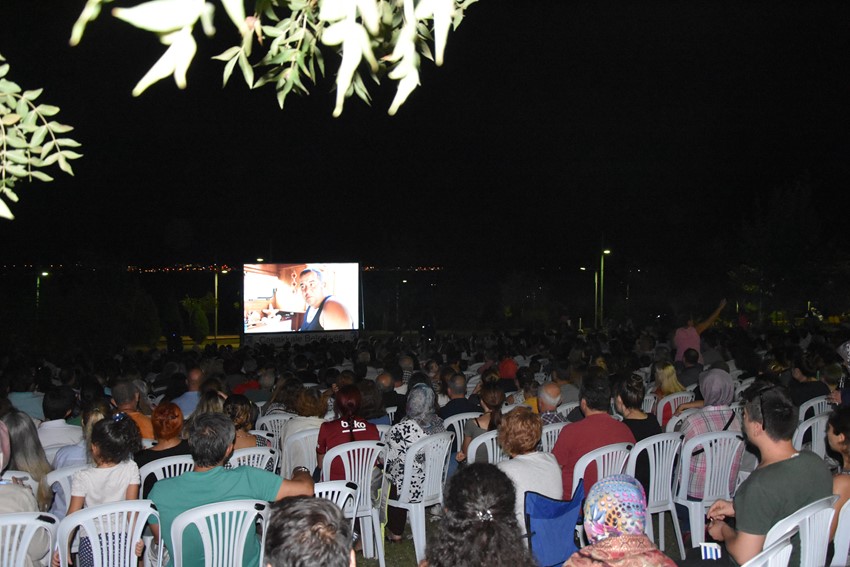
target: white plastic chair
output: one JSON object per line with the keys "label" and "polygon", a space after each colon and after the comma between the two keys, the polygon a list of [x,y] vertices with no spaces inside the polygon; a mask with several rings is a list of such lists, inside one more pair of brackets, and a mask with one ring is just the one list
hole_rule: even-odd
{"label": "white plastic chair", "polygon": [[[57,532],[56,546],[58,550],[60,566],[67,567],[70,563],[70,553],[72,544],[77,536],[87,536],[90,543],[95,567],[138,567],[138,558],[135,553],[135,544],[141,539],[149,517],[156,517],[159,521],[159,514],[151,500],[123,500],[82,509],[70,514],[60,521]],[[161,545],[159,563],[161,564]]]}
{"label": "white plastic chair", "polygon": [[389,406],[384,409],[389,417],[390,421],[391,424],[395,423],[395,415],[397,411],[397,406]]}
{"label": "white plastic chair", "polygon": [[686,391],[695,392],[696,388],[699,386],[698,381],[697,383],[691,384],[685,387],[685,389]]}
{"label": "white plastic chair", "polygon": [[276,413],[268,415],[262,416],[257,419],[255,423],[255,429],[270,431],[276,434],[276,435],[279,440],[282,436],[282,429],[285,423],[290,419],[297,417],[295,414],[285,413]]}
{"label": "white plastic chair", "polygon": [[[732,431],[716,431],[697,435],[685,441],[680,452],[678,486],[673,501],[688,508],[693,547],[697,547],[704,541],[705,523],[705,515],[709,507],[719,499],[731,500],[733,490],[736,485],[738,470],[733,464],[737,456],[741,455],[744,449],[744,443],[741,433]],[[706,466],[705,479],[702,499],[696,501],[688,499],[688,489],[690,477],[690,462],[698,448],[702,448]]]}
{"label": "white plastic chair", "polygon": [[157,444],[157,440],[155,439],[146,438],[142,438],[141,442],[142,446],[142,449],[148,449],[152,447]]}
{"label": "white plastic chair", "polygon": [[795,449],[799,451],[803,449],[804,439],[806,433],[811,432],[810,450],[823,459],[826,455],[826,431],[829,414],[820,414],[799,423],[793,436],[792,442]]}
{"label": "white plastic chair", "polygon": [[259,436],[263,437],[269,441],[271,447],[277,450],[281,449],[279,441],[280,437],[272,431],[266,430],[256,429],[252,429],[247,432],[252,435]]}
{"label": "white plastic chair", "polygon": [[678,392],[665,396],[657,402],[656,414],[659,424],[663,426],[663,419],[664,411],[668,406],[671,408],[671,412],[675,412],[676,408],[681,404],[693,401],[696,397],[694,392],[686,390],[682,392]]}
{"label": "white plastic chair", "polygon": [[684,420],[688,416],[698,412],[703,408],[690,408],[683,411],[678,415],[674,414],[668,421],[665,427],[665,432],[675,432],[681,428],[681,424]]}
{"label": "white plastic chair", "polygon": [[795,526],[791,530],[771,544],[764,546],[763,550],[744,564],[740,567],[787,567],[793,548],[791,542],[791,538],[798,532],[799,528]]}
{"label": "white plastic chair", "polygon": [[831,405],[828,400],[828,396],[824,395],[825,396],[818,396],[800,404],[798,421],[802,422],[806,419],[806,415],[809,410],[813,408],[813,416],[816,416],[828,413],[831,409]]}
{"label": "white plastic chair", "polygon": [[47,484],[53,489],[55,502],[60,502],[61,504],[56,510],[56,517],[60,520],[65,516],[70,502],[71,486],[71,479],[74,473],[93,466],[89,464],[80,464],[56,469],[48,473],[45,478]]}
{"label": "white plastic chair", "polygon": [[380,436],[380,441],[386,441],[386,436],[392,426],[388,424],[376,424],[376,428],[378,429]]}
{"label": "white plastic chair", "polygon": [[[448,463],[453,434],[448,431],[427,436],[413,443],[405,454],[405,475],[396,499],[388,499],[389,505],[407,510],[413,536],[417,564],[425,558],[426,534],[426,523],[425,512],[426,508],[436,504],[443,505],[443,490],[448,469]],[[425,475],[418,500],[413,498],[412,485],[412,474],[423,467]],[[415,463],[420,453],[424,454],[424,464],[417,466]]]}
{"label": "white plastic chair", "polygon": [[734,395],[736,399],[740,398],[741,393],[743,392],[753,384],[755,380],[755,377],[750,377],[736,382],[735,387],[735,393]]}
{"label": "white plastic chair", "polygon": [[29,473],[19,470],[8,469],[0,475],[0,480],[10,481],[14,478],[20,479],[24,485],[28,486],[32,491],[33,495],[37,497],[40,483]]}
{"label": "white plastic chair", "polygon": [[343,512],[345,516],[351,518],[352,529],[353,529],[354,519],[353,506],[357,500],[358,490],[358,485],[352,481],[340,480],[319,482],[314,484],[314,496],[328,499],[335,503]]}
{"label": "white plastic chair", "polygon": [[229,466],[233,468],[241,466],[250,466],[264,470],[270,471],[274,471],[274,466],[278,458],[278,452],[270,447],[249,447],[235,450],[229,460]]}
{"label": "white plastic chair", "polygon": [[847,500],[838,512],[839,516],[833,541],[834,548],[834,552],[831,564],[831,567],[845,567],[850,557],[850,500]]}
{"label": "white plastic chair", "polygon": [[503,451],[498,441],[498,429],[492,431],[488,431],[472,439],[467,449],[466,458],[468,463],[476,462],[476,457],[479,447],[485,446],[487,454],[487,463],[496,464],[504,460],[508,460],[509,456]]}
{"label": "white plastic chair", "polygon": [[660,514],[659,521],[660,534],[659,547],[663,552],[666,548],[665,543],[665,511],[670,513],[681,557],[685,557],[684,543],[673,500],[673,487],[675,463],[682,445],[683,435],[675,432],[655,434],[637,442],[629,453],[625,470],[626,474],[634,476],[639,455],[645,451],[649,464],[649,481],[646,506],[647,518],[645,532],[650,539],[654,540],[654,531],[652,519],[653,514]]}
{"label": "white plastic chair", "polygon": [[316,448],[320,427],[315,427],[302,430],[289,435],[285,438],[281,458],[280,474],[283,478],[290,479],[292,470],[297,466],[303,466],[312,472],[317,466]]}
{"label": "white plastic chair", "polygon": [[35,540],[35,544],[44,543],[44,551],[46,555],[51,554],[54,547],[59,521],[57,517],[49,513],[31,512],[23,512],[21,513],[12,513],[0,514],[0,565],[7,566],[18,566],[27,564],[29,548],[34,539],[39,533],[43,533],[46,541]]}
{"label": "white plastic chair", "polygon": [[837,495],[831,495],[815,501],[799,509],[776,523],[766,534],[764,547],[769,546],[782,537],[795,526],[799,526],[800,542],[800,567],[816,567],[825,565],[829,535],[832,518],[835,512],[833,506],[838,497]]}
{"label": "white plastic chair", "polygon": [[379,441],[353,441],[338,445],[328,450],[323,459],[322,470],[322,481],[330,480],[332,463],[338,458],[343,462],[345,480],[354,482],[358,486],[357,505],[353,511],[354,517],[360,518],[364,557],[373,557],[377,551],[380,567],[385,565],[384,556],[383,537],[380,523],[379,510],[373,506],[371,494],[372,475],[377,462],[386,462],[386,445]]}
{"label": "white plastic chair", "polygon": [[264,545],[269,514],[269,503],[260,500],[247,499],[220,502],[196,507],[181,513],[173,521],[170,532],[173,550],[171,556],[175,567],[183,567],[183,534],[188,526],[193,525],[197,528],[203,544],[205,564],[210,566],[243,565],[244,544],[249,538],[256,538],[258,522],[262,528],[259,543],[259,567],[264,567]]}
{"label": "white plastic chair", "polygon": [[[584,478],[587,467],[592,463],[595,465],[597,473],[597,481],[611,475],[623,473],[630,452],[633,447],[633,443],[623,442],[603,446],[589,452],[579,458],[573,470],[571,494],[575,494],[579,482]],[[578,524],[575,529],[579,536],[582,546],[587,544],[585,537],[583,526]],[[584,488],[585,494],[589,493],[591,486],[585,483]]]}
{"label": "white plastic chair", "polygon": [[641,408],[643,412],[648,413],[652,413],[655,407],[657,400],[657,396],[653,393],[646,393],[643,400]]}
{"label": "white plastic chair", "polygon": [[561,414],[564,418],[568,418],[569,413],[570,413],[576,408],[580,407],[580,402],[568,402],[559,405],[556,410],[559,414]]}
{"label": "white plastic chair", "polygon": [[542,434],[541,438],[542,452],[551,452],[563,428],[569,424],[565,423],[553,423],[551,424],[547,424],[542,427]]}
{"label": "white plastic chair", "polygon": [[444,420],[444,426],[447,431],[452,431],[448,428],[451,426],[455,434],[455,452],[461,451],[464,438],[464,431],[466,423],[470,419],[474,419],[482,415],[482,412],[465,412],[449,417]]}
{"label": "white plastic chair", "polygon": [[194,469],[194,462],[191,455],[178,455],[176,456],[166,457],[152,461],[142,466],[139,471],[141,480],[141,486],[145,486],[145,481],[150,474],[154,474],[157,481],[166,478],[174,477]]}

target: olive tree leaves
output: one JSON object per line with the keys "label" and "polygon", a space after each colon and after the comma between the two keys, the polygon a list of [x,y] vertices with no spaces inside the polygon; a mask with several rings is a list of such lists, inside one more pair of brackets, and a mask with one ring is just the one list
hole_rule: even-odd
{"label": "olive tree leaves", "polygon": [[71,131],[73,127],[56,122],[53,118],[59,111],[59,107],[37,102],[43,89],[22,91],[21,87],[5,78],[9,70],[9,66],[0,54],[0,218],[13,219],[13,215],[6,201],[16,203],[19,199],[14,189],[16,184],[23,180],[31,181],[35,179],[46,182],[54,180],[45,170],[55,164],[67,174],[74,175],[69,161],[82,156],[69,148],[77,148],[81,145],[74,140],[60,136]]}
{"label": "olive tree leaves", "polygon": [[[282,109],[289,93],[309,94],[308,84],[315,85],[319,76],[325,73],[325,50],[331,49],[340,59],[336,77],[336,101],[332,115],[340,117],[346,99],[354,94],[368,104],[371,98],[364,78],[378,84],[383,76],[398,82],[397,93],[387,113],[394,115],[420,83],[419,72],[422,56],[442,66],[449,31],[459,26],[467,8],[477,0],[254,0],[254,13],[246,16],[244,0],[219,0],[238,33],[241,41],[213,58],[224,62],[223,81],[225,86],[237,66],[249,89],[272,84]],[[168,49],[133,89],[133,95],[138,96],[154,83],[171,75],[179,88],[185,88],[187,71],[197,50],[193,30],[200,21],[207,37],[216,33],[212,23],[215,5],[204,0],[149,0],[130,8],[116,8],[111,11],[114,16],[138,28],[155,33]],[[88,0],[72,31],[71,45],[79,44],[87,24],[97,19],[103,5],[113,0]],[[432,56],[431,43],[437,56]]]}

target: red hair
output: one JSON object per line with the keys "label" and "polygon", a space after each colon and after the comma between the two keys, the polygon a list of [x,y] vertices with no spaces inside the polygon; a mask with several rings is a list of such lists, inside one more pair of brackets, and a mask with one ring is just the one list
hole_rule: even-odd
{"label": "red hair", "polygon": [[175,404],[171,402],[166,402],[156,406],[152,412],[151,419],[155,438],[160,441],[179,437],[182,431],[184,420],[182,410]]}

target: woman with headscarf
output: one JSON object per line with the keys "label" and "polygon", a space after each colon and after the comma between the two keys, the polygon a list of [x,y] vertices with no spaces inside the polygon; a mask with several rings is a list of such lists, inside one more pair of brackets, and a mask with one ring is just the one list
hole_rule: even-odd
{"label": "woman with headscarf", "polygon": [[[446,431],[443,421],[436,413],[435,403],[436,395],[430,385],[421,383],[414,386],[407,394],[406,415],[400,422],[392,426],[385,439],[388,447],[385,473],[390,487],[389,498],[395,498],[401,489],[405,474],[405,459],[407,451],[413,443],[429,435]],[[388,506],[387,513],[386,537],[389,542],[401,542],[407,516],[405,509]],[[416,470],[410,471],[412,492],[414,496],[420,491],[424,480],[424,459],[415,461]]]}
{"label": "woman with headscarf", "polygon": [[646,498],[642,486],[633,476],[619,474],[606,477],[596,482],[591,489],[584,503],[584,529],[589,544],[576,552],[565,562],[564,567],[610,566],[615,567],[673,567],[677,564],[657,548],[645,534],[645,523],[652,520],[646,514]]}

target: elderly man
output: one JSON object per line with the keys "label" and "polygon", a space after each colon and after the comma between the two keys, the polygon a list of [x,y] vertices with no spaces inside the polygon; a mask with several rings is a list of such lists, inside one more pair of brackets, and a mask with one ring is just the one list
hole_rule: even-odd
{"label": "elderly man", "polygon": [[[160,524],[152,523],[150,528],[156,539],[161,537],[170,551],[174,549],[171,540],[171,527],[175,518],[182,512],[202,505],[231,500],[250,499],[276,501],[289,496],[312,495],[314,486],[310,471],[305,467],[296,467],[292,474],[292,480],[284,480],[278,475],[255,467],[245,466],[228,469],[223,467],[233,453],[236,432],[232,421],[222,413],[202,413],[193,419],[188,429],[188,441],[194,462],[194,470],[175,477],[157,481],[148,496],[155,504],[160,514]],[[204,565],[203,545],[198,534],[187,531],[184,535],[183,565],[200,567]],[[246,543],[243,561],[245,567],[258,565],[260,545],[255,538],[249,537]]]}
{"label": "elderly man", "polygon": [[324,567],[356,567],[355,553],[352,547],[352,532],[350,520],[346,519],[338,506],[329,500],[307,496],[299,496],[285,499],[272,505],[265,545],[265,562],[268,567],[285,567],[297,565],[320,565]]}
{"label": "elderly man", "polygon": [[553,382],[547,382],[539,389],[537,401],[539,412],[543,425],[547,425],[555,423],[567,423],[567,418],[556,411],[561,402],[561,389],[559,385]]}

